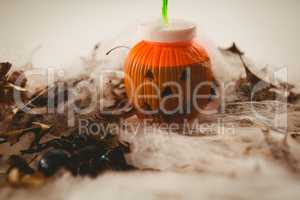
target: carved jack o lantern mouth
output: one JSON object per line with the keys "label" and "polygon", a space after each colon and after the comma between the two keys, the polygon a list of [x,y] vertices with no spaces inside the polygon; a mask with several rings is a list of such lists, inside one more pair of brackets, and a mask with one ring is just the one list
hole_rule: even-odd
{"label": "carved jack o lantern mouth", "polygon": [[125,82],[126,90],[127,94],[137,109],[139,118],[152,118],[159,122],[179,122],[193,117],[208,104],[211,87],[211,83],[213,79],[210,60],[205,50],[197,43],[193,39],[195,32],[195,26],[188,24],[179,23],[175,21],[174,26],[178,23],[180,27],[175,29],[170,28],[163,31],[158,27],[152,28],[147,27],[143,34],[145,39],[132,48],[127,58],[125,65],[125,71],[126,75]]}

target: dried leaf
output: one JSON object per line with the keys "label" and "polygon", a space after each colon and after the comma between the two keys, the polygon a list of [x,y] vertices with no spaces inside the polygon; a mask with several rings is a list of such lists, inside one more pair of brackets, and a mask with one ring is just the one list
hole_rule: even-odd
{"label": "dried leaf", "polygon": [[10,141],[11,146],[12,145],[18,142],[21,137],[25,134],[31,132],[33,132],[35,135],[35,141],[33,142],[36,142],[40,140],[42,136],[42,132],[43,133],[51,129],[51,126],[45,125],[41,123],[34,123],[32,127],[28,128],[21,129],[17,130],[9,131],[1,133],[0,134],[0,138],[7,140],[5,141]]}
{"label": "dried leaf", "polygon": [[[296,94],[291,91],[294,87],[293,85],[283,82],[279,82],[279,86],[269,81],[267,81],[262,78],[256,73],[253,72],[250,67],[245,61],[244,57],[244,53],[239,49],[234,42],[233,45],[226,49],[222,49],[224,50],[238,55],[245,70],[246,78],[241,78],[237,81],[236,88],[237,94],[240,95],[239,99],[245,101],[255,101],[274,100],[278,100],[287,99],[287,101],[291,103],[294,102],[300,98],[300,94]],[[254,88],[256,90],[253,94]]]}
{"label": "dried leaf", "polygon": [[244,52],[243,52],[237,47],[236,43],[233,43],[231,47],[225,49],[225,50],[238,55],[241,56],[245,55],[244,54]]}
{"label": "dried leaf", "polygon": [[11,63],[5,62],[7,63],[0,63],[0,80],[5,78],[5,77],[10,70],[12,66]]}

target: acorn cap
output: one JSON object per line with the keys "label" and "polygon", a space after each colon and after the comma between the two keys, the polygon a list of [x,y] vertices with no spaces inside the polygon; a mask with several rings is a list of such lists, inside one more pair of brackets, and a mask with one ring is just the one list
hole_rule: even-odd
{"label": "acorn cap", "polygon": [[161,20],[159,21],[141,24],[140,29],[141,36],[143,40],[153,42],[171,43],[180,42],[188,42],[194,39],[197,33],[197,29],[195,24],[182,20],[170,20],[168,24],[164,24]]}

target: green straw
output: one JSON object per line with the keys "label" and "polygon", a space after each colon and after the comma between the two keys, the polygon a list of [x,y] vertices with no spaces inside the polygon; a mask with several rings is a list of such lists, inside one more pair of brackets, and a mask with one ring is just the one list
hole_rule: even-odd
{"label": "green straw", "polygon": [[168,0],[163,0],[162,5],[163,3],[162,8],[162,14],[163,20],[165,24],[168,24],[168,20],[169,22],[168,17]]}

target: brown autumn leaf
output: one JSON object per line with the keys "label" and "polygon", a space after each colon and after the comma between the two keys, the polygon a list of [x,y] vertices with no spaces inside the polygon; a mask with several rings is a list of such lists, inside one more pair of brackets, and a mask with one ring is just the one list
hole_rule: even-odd
{"label": "brown autumn leaf", "polygon": [[14,71],[8,76],[7,81],[13,84],[22,88],[26,87],[27,81],[27,79],[25,75],[24,71],[20,70],[16,70],[18,71]]}
{"label": "brown autumn leaf", "polygon": [[245,70],[246,78],[241,78],[237,81],[236,85],[236,89],[237,93],[240,97],[239,99],[250,101],[278,100],[286,100],[290,103],[296,102],[300,98],[300,94],[296,94],[291,90],[295,87],[288,83],[277,80],[280,84],[276,84],[268,80],[266,80],[257,73],[254,72],[246,61],[245,62],[244,54],[238,47],[234,42],[231,47],[224,49],[224,50],[232,53],[238,55]]}
{"label": "brown autumn leaf", "polygon": [[25,88],[27,83],[27,79],[23,71],[13,71],[13,72],[9,74],[10,70],[11,70],[12,64],[11,64],[7,62],[5,63],[0,63],[0,104],[5,105],[11,105],[15,104],[14,99],[14,93],[15,91],[19,92],[20,95],[23,101],[27,99],[27,91]]}

